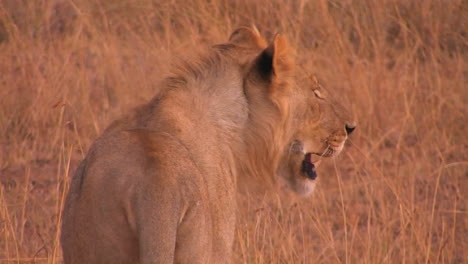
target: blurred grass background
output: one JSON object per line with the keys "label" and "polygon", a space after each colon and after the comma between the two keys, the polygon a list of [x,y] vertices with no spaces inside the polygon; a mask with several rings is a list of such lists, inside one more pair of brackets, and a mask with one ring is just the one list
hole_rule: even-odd
{"label": "blurred grass background", "polygon": [[279,31],[288,36],[298,55],[297,61],[321,80],[322,84],[338,94],[344,94],[358,121],[358,128],[342,154],[319,168],[319,185],[312,197],[305,199],[294,197],[286,192],[267,197],[240,197],[241,208],[235,246],[237,263],[468,263],[468,220],[467,216],[468,162],[467,115],[468,92],[466,81],[468,2],[460,0],[380,0],[316,0],[304,1],[273,0],[269,1],[229,0],[206,1],[158,0],[0,0],[0,263],[61,263],[58,237],[61,207],[70,176],[92,142],[110,122],[132,107],[148,100],[157,92],[155,86],[175,60],[190,54],[198,47],[226,41],[231,31],[241,25],[255,24],[267,37]]}

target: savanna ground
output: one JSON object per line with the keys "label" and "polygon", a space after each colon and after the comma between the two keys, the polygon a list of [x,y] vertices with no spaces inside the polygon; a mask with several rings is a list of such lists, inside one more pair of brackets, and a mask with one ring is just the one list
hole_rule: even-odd
{"label": "savanna ground", "polygon": [[64,195],[74,169],[93,141],[111,121],[132,107],[148,100],[156,93],[155,85],[175,60],[191,54],[196,47],[225,41],[236,26],[254,23],[268,37],[279,30],[287,35],[297,51],[298,63],[317,77],[325,87],[343,96],[358,120],[358,127],[341,155],[334,160],[329,160],[319,168],[319,185],[311,198],[301,199],[283,192],[267,197],[240,197],[241,209],[236,237],[236,263],[468,263],[468,207],[466,193],[468,189],[468,91],[466,79],[468,3],[461,0],[381,0],[346,1],[330,0],[302,1],[275,0],[271,1],[227,0],[214,1],[100,0],[0,0],[0,263],[60,263],[59,229]]}

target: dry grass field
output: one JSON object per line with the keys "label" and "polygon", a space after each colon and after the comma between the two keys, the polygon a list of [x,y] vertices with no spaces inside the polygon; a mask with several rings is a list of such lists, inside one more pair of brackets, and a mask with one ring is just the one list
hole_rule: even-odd
{"label": "dry grass field", "polygon": [[110,122],[129,109],[148,100],[157,92],[155,86],[175,61],[191,54],[198,47],[226,41],[231,31],[240,25],[255,24],[267,37],[279,31],[285,34],[296,49],[298,63],[317,76],[323,85],[342,97],[356,116],[358,126],[340,157],[321,164],[316,192],[309,198],[300,198],[284,192],[266,196],[239,196],[241,206],[235,245],[235,263],[468,263],[468,88],[467,84],[468,2],[461,0],[309,0],[273,0],[269,1],[235,0],[191,1],[173,0],[0,0],[0,263],[61,263],[59,238],[62,204],[71,175],[93,141]]}

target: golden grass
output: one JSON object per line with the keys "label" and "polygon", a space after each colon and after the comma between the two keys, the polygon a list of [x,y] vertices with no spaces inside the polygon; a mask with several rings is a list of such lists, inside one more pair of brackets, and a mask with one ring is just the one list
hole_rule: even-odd
{"label": "golden grass", "polygon": [[268,197],[241,197],[242,211],[236,237],[236,263],[468,263],[468,226],[467,210],[468,166],[466,61],[468,5],[466,1],[423,0],[419,1],[393,0],[338,1],[334,0],[297,1],[279,0],[266,1],[230,0],[209,1],[104,0],[1,0],[0,8],[0,263],[61,263],[58,237],[61,208],[67,184],[76,164],[85,154],[91,143],[110,122],[131,107],[147,100],[155,93],[154,84],[162,77],[175,58],[191,53],[192,47],[225,41],[233,27],[254,23],[267,35],[280,31],[287,35],[297,50],[299,61],[309,71],[319,77],[324,85],[340,94],[345,94],[358,120],[358,128],[342,155],[319,168],[319,185],[312,198],[302,199],[283,193]]}

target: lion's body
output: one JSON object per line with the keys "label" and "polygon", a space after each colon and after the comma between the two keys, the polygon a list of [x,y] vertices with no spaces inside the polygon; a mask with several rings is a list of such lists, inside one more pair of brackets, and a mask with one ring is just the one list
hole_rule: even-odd
{"label": "lion's body", "polygon": [[[299,126],[311,118],[308,103],[310,90],[304,87],[299,93],[293,90],[290,56],[286,41],[280,35],[268,46],[256,30],[243,28],[233,33],[229,43],[212,48],[211,53],[200,60],[184,66],[175,75],[162,82],[159,93],[148,103],[110,125],[92,146],[73,177],[63,212],[62,243],[65,263],[230,263],[234,238],[236,206],[236,182],[240,173],[249,177],[282,174],[298,193],[306,194],[311,191],[314,179],[308,179],[306,173],[312,176],[315,171],[306,171],[300,166],[305,153],[323,151],[322,146],[328,135],[344,132],[344,123],[335,118],[336,125],[324,130],[317,120],[304,127]],[[306,142],[296,153],[288,153],[291,142]],[[308,139],[311,132],[315,138]]]}
{"label": "lion's body", "polygon": [[[145,257],[153,263],[167,263],[175,259],[177,263],[221,263],[229,259],[233,241],[235,221],[235,183],[234,144],[240,137],[242,124],[247,120],[245,104],[242,100],[242,87],[239,67],[232,66],[223,73],[217,68],[219,79],[206,80],[195,89],[186,89],[182,87],[163,87],[159,95],[148,104],[140,108],[132,115],[116,122],[97,140],[78,170],[72,182],[64,216],[64,248],[73,254],[64,256],[67,263],[145,263]],[[150,255],[139,257],[146,246]],[[210,67],[217,67],[218,61],[214,61]],[[78,236],[72,240],[66,236]],[[196,86],[196,79],[190,80]]]}

